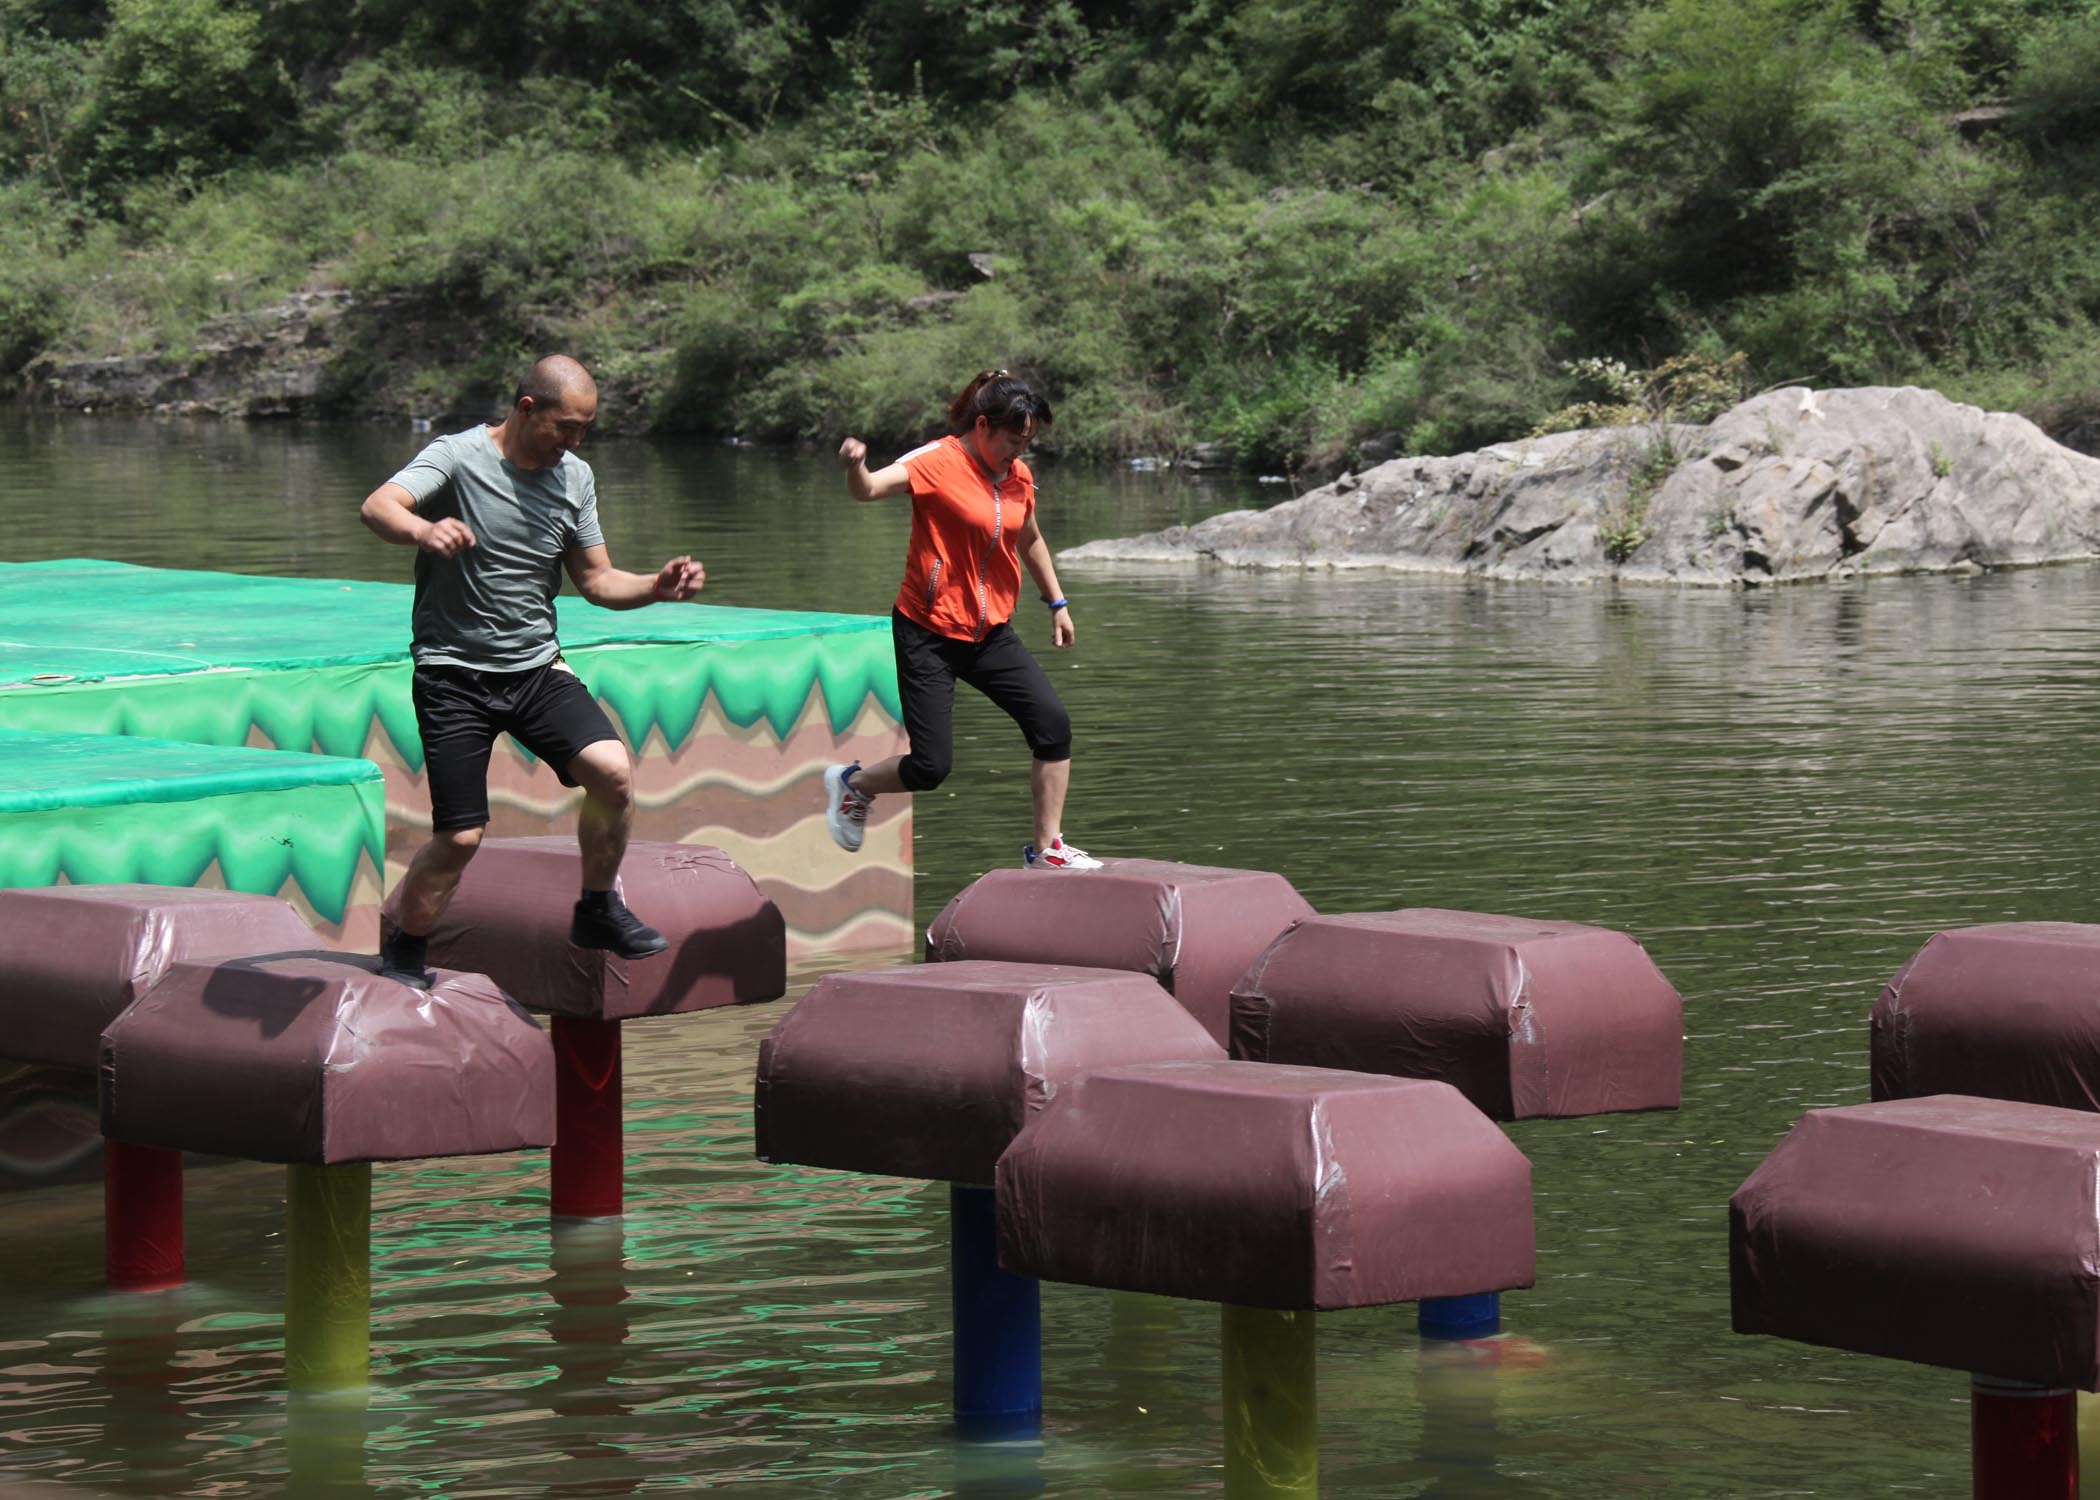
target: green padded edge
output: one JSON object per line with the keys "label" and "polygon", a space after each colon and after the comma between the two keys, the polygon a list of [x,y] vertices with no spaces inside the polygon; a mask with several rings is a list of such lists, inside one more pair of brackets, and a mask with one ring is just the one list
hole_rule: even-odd
{"label": "green padded edge", "polygon": [[[375,723],[410,769],[421,770],[423,754],[411,700],[411,668],[400,662],[338,666],[308,671],[232,671],[0,689],[0,727],[149,737],[246,748],[256,730],[281,749],[350,757],[363,756]],[[711,693],[729,721],[744,728],[763,718],[781,739],[789,733],[813,691],[821,691],[832,732],[844,733],[871,696],[896,721],[901,720],[892,649],[887,633],[757,642],[733,647],[625,646],[572,651],[566,656],[581,678],[609,707],[636,746],[657,726],[673,750],[685,745]]]}
{"label": "green padded edge", "polygon": [[[0,565],[0,614],[8,640],[0,643],[0,726],[176,738],[202,744],[246,746],[257,729],[276,747],[345,756],[363,755],[375,722],[407,766],[421,769],[422,751],[409,694],[411,669],[405,654],[410,590],[403,586],[272,579],[133,568],[118,563]],[[784,738],[817,690],[834,733],[843,733],[872,696],[893,721],[902,720],[888,622],[874,617],[665,606],[613,613],[565,598],[561,624],[567,658],[639,746],[654,727],[675,750],[688,739],[711,693],[726,719],[742,728],[762,720]],[[97,579],[96,590],[159,610],[135,621],[163,646],[206,644],[204,613],[214,601],[240,605],[244,631],[267,625],[252,609],[258,599],[290,612],[302,605],[369,626],[375,599],[387,615],[385,650],[355,651],[346,643],[324,656],[311,619],[296,625],[316,654],[262,659],[250,648],[246,664],[204,656],[119,676],[86,660],[105,648],[62,644],[93,632],[106,610],[84,617],[82,589]],[[661,614],[677,639],[607,639],[616,630],[640,638],[642,617]],[[72,662],[80,672],[27,671],[28,652],[39,663]],[[21,619],[8,612],[25,598],[42,602]],[[24,576],[48,573],[38,588],[25,587]],[[297,586],[287,599],[275,585]]]}
{"label": "green padded edge", "polygon": [[383,869],[385,821],[384,788],[375,768],[372,781],[224,794],[197,801],[74,807],[0,815],[0,887],[43,887],[66,881],[84,885],[132,883],[187,887],[195,885],[216,861],[227,888],[272,896],[294,881],[318,914],[333,923],[344,920],[360,862],[368,860],[376,876]]}
{"label": "green padded edge", "polygon": [[[405,660],[409,648],[413,589],[406,584],[262,576],[146,567],[89,559],[0,565],[0,686],[58,679],[92,681],[115,676],[178,675],[229,668],[296,669]],[[683,603],[614,611],[571,596],[557,599],[558,634],[566,648],[614,644],[720,645],[804,637],[888,633],[887,618],[837,613],[750,609]]]}

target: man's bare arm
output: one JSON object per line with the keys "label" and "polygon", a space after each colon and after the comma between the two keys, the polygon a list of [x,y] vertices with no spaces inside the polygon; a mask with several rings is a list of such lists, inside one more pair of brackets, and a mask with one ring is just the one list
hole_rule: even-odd
{"label": "man's bare arm", "polygon": [[705,584],[705,567],[686,555],[670,560],[654,574],[637,574],[613,567],[606,547],[601,544],[569,549],[564,556],[564,564],[578,591],[591,603],[609,609],[634,609],[658,602],[673,602],[692,598]]}
{"label": "man's bare arm", "polygon": [[416,499],[410,491],[390,481],[372,492],[361,505],[360,516],[365,525],[385,541],[413,546],[448,558],[477,543],[472,530],[460,519],[447,517],[433,523],[416,515]]}

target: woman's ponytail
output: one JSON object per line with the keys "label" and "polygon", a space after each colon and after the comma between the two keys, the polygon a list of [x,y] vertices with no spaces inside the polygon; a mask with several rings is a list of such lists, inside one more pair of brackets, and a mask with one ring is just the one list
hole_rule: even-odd
{"label": "woman's ponytail", "polygon": [[1050,404],[1031,390],[1027,383],[1011,375],[1004,368],[981,372],[960,392],[948,408],[952,426],[958,434],[973,430],[977,418],[983,417],[992,428],[1020,431],[1027,428],[1031,421],[1038,427],[1049,425],[1053,420]]}

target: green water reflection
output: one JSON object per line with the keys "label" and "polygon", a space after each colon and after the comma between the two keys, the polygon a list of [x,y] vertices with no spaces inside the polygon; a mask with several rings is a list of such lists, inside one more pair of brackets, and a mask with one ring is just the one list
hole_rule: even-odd
{"label": "green water reflection", "polygon": [[[1504,1301],[1516,1340],[1494,1366],[1424,1364],[1406,1307],[1332,1316],[1321,1327],[1323,1489],[1332,1497],[1965,1494],[1967,1386],[1961,1377],[1728,1333],[1725,1199],[1805,1107],[1865,1098],[1866,1012],[1881,981],[1936,927],[2010,918],[2090,920],[2100,575],[2086,567],[1744,594],[1491,586],[1437,578],[1066,569],[1081,644],[1049,663],[1079,725],[1071,834],[1090,849],[1279,869],[1327,911],[1430,904],[1596,921],[1636,932],[1688,999],[1686,1107],[1678,1113],[1524,1124],[1512,1132],[1535,1165],[1541,1283]],[[99,1196],[66,1188],[0,1204],[0,1471],[128,1495],[285,1493],[463,1496],[816,1493],[847,1496],[1208,1494],[1220,1489],[1216,1317],[1210,1308],[1055,1286],[1044,1295],[1048,1432],[1041,1448],[957,1457],[946,1437],[944,1193],[935,1187],[762,1165],[750,1159],[749,1071],[778,1006],[643,1023],[628,1029],[632,1211],[620,1240],[548,1240],[538,1158],[432,1163],[376,1173],[374,1386],[361,1409],[302,1412],[280,1395],[281,1171],[237,1165],[192,1176],[191,1286],[144,1309],[100,1294]],[[417,445],[407,433],[24,418],[0,417],[0,516],[14,560],[71,555],[318,575],[404,579],[408,562],[356,527],[356,501]],[[901,513],[851,505],[825,461],[721,448],[607,444],[594,450],[615,559],[639,566],[691,548],[721,603],[881,612],[904,548]],[[1007,721],[965,696],[956,776],[916,809],[920,920],[1026,837],[1025,754]],[[1049,469],[1044,527],[1060,545],[1247,504],[1251,486]]]}

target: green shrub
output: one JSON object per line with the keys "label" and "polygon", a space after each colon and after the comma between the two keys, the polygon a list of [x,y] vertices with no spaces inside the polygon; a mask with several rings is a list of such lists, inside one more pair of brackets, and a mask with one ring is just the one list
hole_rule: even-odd
{"label": "green shrub", "polygon": [[37,354],[61,327],[63,314],[61,266],[51,247],[62,231],[43,194],[26,184],[0,190],[0,378],[11,376]]}
{"label": "green shrub", "polygon": [[216,174],[258,147],[288,114],[290,84],[259,48],[257,18],[246,9],[209,0],[111,0],[109,26],[93,56],[90,88],[70,123],[74,153],[82,160],[89,183],[104,188],[164,175],[188,182]]}
{"label": "green shrub", "polygon": [[79,43],[55,39],[28,31],[12,33],[0,26],[0,171],[41,183],[76,208],[83,181],[68,138],[68,123],[88,95],[90,50]]}
{"label": "green shrub", "polygon": [[[1211,0],[1117,8],[1073,0],[832,7],[805,0],[367,0],[325,11],[259,0],[0,0],[0,187],[22,206],[0,282],[0,364],[37,351],[182,353],[212,324],[309,285],[417,307],[474,343],[444,367],[388,379],[368,365],[400,353],[376,336],[343,357],[356,401],[461,379],[558,340],[589,354],[658,425],[798,438],[923,436],[956,384],[988,364],[1027,369],[1056,401],[1065,451],[1121,456],[1221,437],[1263,467],[1341,460],[1366,433],[1398,431],[1416,452],[1474,447],[1560,420],[1600,420],[1616,398],[1581,384],[1570,362],[1607,359],[1656,376],[1687,356],[1743,355],[1723,383],[1936,381],[2009,404],[2078,402],[2099,394],[2100,245],[2089,232],[2100,176],[2100,31],[2085,0],[1658,0],[1633,10],[1596,0]],[[2002,88],[2014,107],[2002,133],[1962,135],[1952,117]],[[1696,392],[1643,389],[1641,402],[1690,416]]]}

